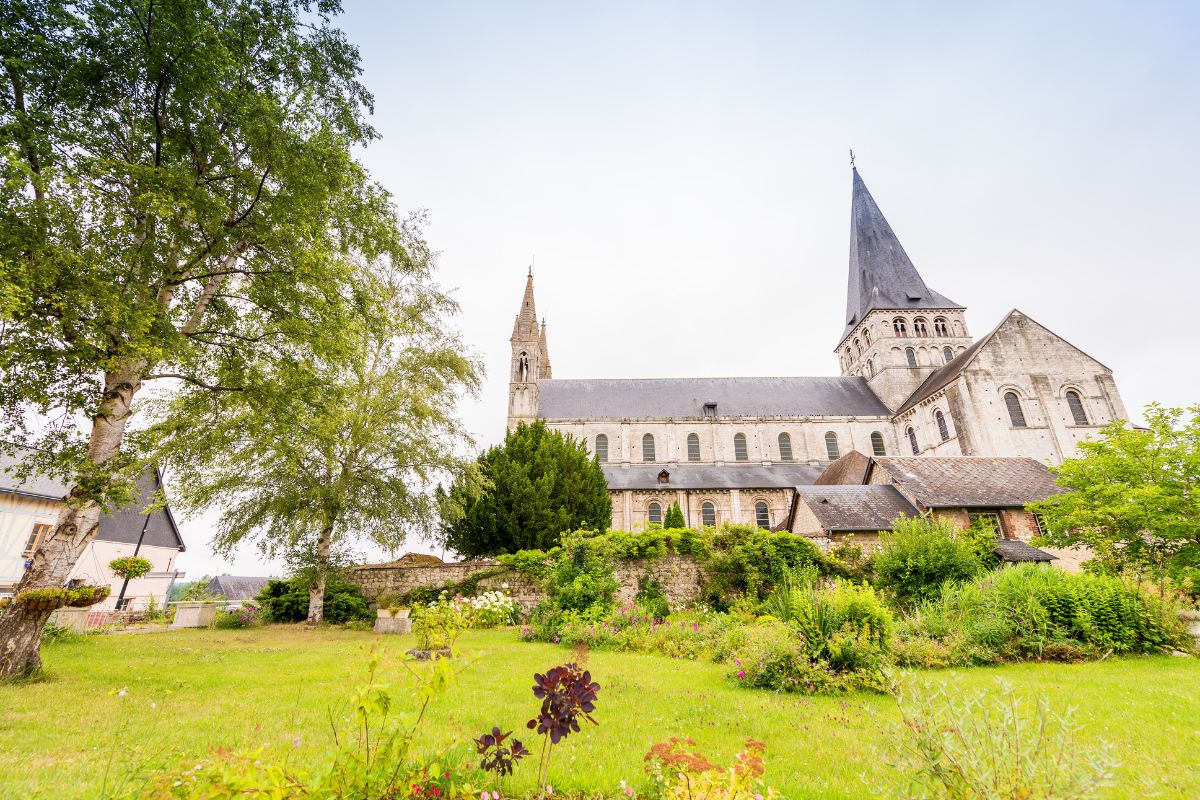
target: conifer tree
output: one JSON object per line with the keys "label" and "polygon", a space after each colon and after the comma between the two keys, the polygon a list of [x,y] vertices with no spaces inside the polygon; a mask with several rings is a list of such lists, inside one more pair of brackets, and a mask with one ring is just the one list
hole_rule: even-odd
{"label": "conifer tree", "polygon": [[680,506],[677,500],[668,510],[663,525],[663,529],[681,529],[686,527],[686,523]]}

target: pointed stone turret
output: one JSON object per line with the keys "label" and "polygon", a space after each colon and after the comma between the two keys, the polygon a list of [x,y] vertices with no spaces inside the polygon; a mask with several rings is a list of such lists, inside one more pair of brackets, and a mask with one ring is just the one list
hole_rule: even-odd
{"label": "pointed stone turret", "polygon": [[517,333],[523,336],[531,333],[537,335],[537,318],[534,299],[532,272],[527,276],[527,282],[521,308],[517,318]]}
{"label": "pointed stone turret", "polygon": [[541,372],[538,378],[549,379],[552,377],[551,372],[551,366],[548,354],[547,337],[546,339],[547,327],[543,317],[540,336]]}
{"label": "pointed stone turret", "polygon": [[530,270],[520,310],[516,317],[511,338],[512,352],[508,422],[509,429],[515,429],[520,422],[532,423],[537,416],[538,398],[538,380],[550,378],[550,369],[547,352],[545,322],[539,330],[534,299],[532,274]]}
{"label": "pointed stone turret", "polygon": [[928,287],[915,268],[866,186],[858,172],[853,169],[852,211],[846,327],[842,338],[850,334],[858,323],[873,309],[960,309],[965,308]]}

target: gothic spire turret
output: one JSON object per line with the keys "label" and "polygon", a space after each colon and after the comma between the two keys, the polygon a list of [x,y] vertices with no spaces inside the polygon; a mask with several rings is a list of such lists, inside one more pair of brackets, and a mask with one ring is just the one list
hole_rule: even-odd
{"label": "gothic spire turret", "polygon": [[508,427],[513,430],[519,422],[531,423],[536,418],[538,401],[538,380],[550,378],[550,369],[546,344],[546,330],[544,320],[539,331],[534,299],[532,271],[530,269],[521,306],[515,320],[511,339],[512,351]]}
{"label": "gothic spire turret", "polygon": [[848,294],[844,339],[872,309],[960,309],[965,308],[928,287],[917,271],[855,168],[853,174],[852,210]]}

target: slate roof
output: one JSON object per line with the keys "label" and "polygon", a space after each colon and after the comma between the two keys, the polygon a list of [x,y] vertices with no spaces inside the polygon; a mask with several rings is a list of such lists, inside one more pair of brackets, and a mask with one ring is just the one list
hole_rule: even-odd
{"label": "slate roof", "polygon": [[211,580],[208,587],[209,594],[220,594],[230,601],[243,601],[252,599],[264,589],[271,578],[265,577],[253,577],[219,576]]}
{"label": "slate roof", "polygon": [[812,485],[794,487],[798,496],[812,512],[826,531],[868,530],[873,531],[892,529],[892,521],[901,516],[908,517],[919,517],[919,512],[894,486],[819,486]]}
{"label": "slate roof", "polygon": [[1012,540],[997,540],[993,545],[993,551],[1006,562],[1047,562],[1058,559],[1058,557],[1020,541]]}
{"label": "slate roof", "polygon": [[[611,491],[632,490],[654,490],[671,491],[683,489],[739,489],[792,487],[798,484],[811,484],[822,471],[823,467],[809,464],[731,465],[724,466],[677,464],[672,465],[653,464],[649,465],[632,465],[626,469],[617,464],[602,466]],[[659,483],[659,474],[665,469],[669,474],[669,484]]]}
{"label": "slate roof", "polygon": [[878,457],[873,459],[875,469],[883,469],[914,498],[926,508],[949,507],[1008,507],[1023,506],[1066,491],[1055,482],[1046,465],[1031,458],[981,457]]}
{"label": "slate roof", "polygon": [[538,417],[549,419],[606,418],[704,417],[704,404],[716,402],[718,416],[862,416],[891,417],[889,410],[872,391],[863,377],[768,377],[760,378],[600,379],[548,379],[538,382]]}
{"label": "slate roof", "polygon": [[863,484],[871,462],[870,458],[853,449],[830,464],[815,481],[815,485],[856,485]]}
{"label": "slate roof", "polygon": [[56,479],[34,474],[22,483],[13,472],[7,471],[20,465],[21,459],[15,454],[11,455],[0,452],[0,492],[22,496],[59,502],[63,501],[69,490],[66,485]]}
{"label": "slate roof", "polygon": [[930,289],[920,276],[855,168],[853,172],[851,235],[846,323],[843,340],[856,326],[872,309],[959,309],[963,306]]}

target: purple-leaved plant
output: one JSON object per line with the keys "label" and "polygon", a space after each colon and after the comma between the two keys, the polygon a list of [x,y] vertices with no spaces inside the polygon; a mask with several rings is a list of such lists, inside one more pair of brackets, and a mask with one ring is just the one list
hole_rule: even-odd
{"label": "purple-leaved plant", "polygon": [[583,718],[595,725],[599,724],[591,715],[596,705],[600,684],[591,680],[590,672],[582,669],[576,662],[553,668],[544,674],[534,674],[536,684],[532,689],[535,697],[542,700],[541,710],[538,716],[527,723],[528,729],[536,729],[536,733],[544,737],[538,775],[539,797],[544,796],[550,756],[553,746],[571,733],[580,731],[579,718]]}

